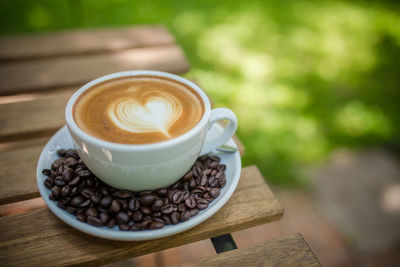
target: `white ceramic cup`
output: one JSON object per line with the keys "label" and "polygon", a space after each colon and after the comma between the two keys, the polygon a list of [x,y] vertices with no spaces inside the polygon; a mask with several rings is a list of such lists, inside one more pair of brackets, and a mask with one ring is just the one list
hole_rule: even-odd
{"label": "white ceramic cup", "polygon": [[[226,108],[211,109],[209,100],[205,93],[195,84],[179,76],[164,72],[144,70],[146,71],[125,71],[103,76],[84,85],[72,95],[67,104],[65,113],[68,129],[72,137],[74,145],[80,157],[90,170],[99,178],[106,183],[117,188],[137,191],[150,189],[152,190],[173,184],[187,172],[199,156],[205,154],[222,145],[232,137],[237,128],[237,119],[234,113]],[[133,77],[139,75],[149,75],[157,77],[165,77],[186,84],[197,92],[201,97],[205,107],[204,114],[196,126],[184,134],[169,140],[150,144],[120,144],[102,140],[90,135],[79,128],[73,117],[73,105],[81,94],[96,84],[113,79],[126,76]],[[207,133],[214,123],[220,120],[230,121],[218,137],[206,140]]]}

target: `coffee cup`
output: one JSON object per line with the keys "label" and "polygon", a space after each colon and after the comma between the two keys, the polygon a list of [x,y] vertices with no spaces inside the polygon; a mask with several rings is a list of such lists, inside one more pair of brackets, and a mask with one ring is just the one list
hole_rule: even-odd
{"label": "coffee cup", "polygon": [[[126,71],[103,76],[84,85],[72,95],[67,104],[65,113],[67,125],[75,147],[80,157],[89,169],[104,182],[116,188],[138,191],[145,190],[153,190],[171,185],[183,176],[191,167],[199,156],[212,152],[216,148],[226,143],[234,134],[237,128],[237,119],[234,113],[226,108],[218,108],[212,109],[207,95],[194,83],[176,75],[158,71],[142,70],[144,71]],[[206,138],[213,124],[221,120],[229,120],[227,124],[218,136]]]}

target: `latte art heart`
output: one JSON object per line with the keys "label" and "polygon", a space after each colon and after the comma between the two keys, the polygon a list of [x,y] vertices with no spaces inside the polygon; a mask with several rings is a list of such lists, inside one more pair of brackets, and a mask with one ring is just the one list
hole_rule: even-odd
{"label": "latte art heart", "polygon": [[126,131],[135,133],[158,132],[164,134],[167,138],[171,138],[171,137],[168,131],[171,126],[178,120],[182,113],[182,105],[171,96],[166,94],[161,97],[159,96],[151,96],[146,99],[145,103],[141,103],[135,99],[129,98],[122,98],[118,99],[111,104],[107,110],[108,117],[119,128]]}

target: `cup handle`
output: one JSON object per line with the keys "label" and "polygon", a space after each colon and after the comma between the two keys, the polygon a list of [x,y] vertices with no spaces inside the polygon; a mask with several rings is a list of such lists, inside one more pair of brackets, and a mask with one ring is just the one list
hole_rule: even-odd
{"label": "cup handle", "polygon": [[200,156],[204,155],[210,152],[214,149],[225,144],[234,134],[237,128],[237,118],[235,114],[229,109],[225,108],[216,108],[211,111],[211,115],[210,117],[208,130],[210,130],[215,122],[222,120],[227,120],[229,121],[227,125],[224,129],[222,133],[215,137],[211,139],[207,139],[206,135],[206,140],[200,152]]}

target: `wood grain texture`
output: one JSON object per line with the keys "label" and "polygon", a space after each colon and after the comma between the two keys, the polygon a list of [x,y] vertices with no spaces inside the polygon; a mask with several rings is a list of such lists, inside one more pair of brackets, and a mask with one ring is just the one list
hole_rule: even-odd
{"label": "wood grain texture", "polygon": [[34,198],[40,196],[36,182],[36,166],[39,156],[44,145],[48,140],[48,138],[42,138],[19,142],[13,142],[0,144],[0,205]]}
{"label": "wood grain texture", "polygon": [[[0,104],[0,141],[4,142],[12,140],[19,140],[42,136],[49,136],[65,124],[65,107],[70,97],[79,87],[72,87],[60,90],[56,90],[44,93],[31,94],[29,99],[25,101],[19,101],[18,97],[13,97],[16,101],[9,103]],[[0,101],[5,98],[13,98],[11,97],[0,97]]]}
{"label": "wood grain texture", "polygon": [[227,233],[266,223],[280,218],[283,213],[283,209],[265,182],[256,166],[251,166],[243,169],[239,184],[234,194],[224,207],[208,220],[192,229],[177,235],[156,240],[136,242],[126,242],[105,240],[90,236],[73,229],[61,221],[46,208],[27,213],[0,218],[0,261],[7,266],[34,266],[44,263],[48,265],[100,265],[146,254],[194,242]]}
{"label": "wood grain texture", "polygon": [[73,30],[54,33],[26,35],[6,37],[0,38],[0,62],[20,60],[29,60],[39,58],[81,54],[108,52],[131,48],[155,46],[173,44],[174,40],[173,36],[164,28],[159,26],[137,26],[133,27],[124,27],[100,29],[80,30]]}
{"label": "wood grain texture", "polygon": [[321,265],[300,233],[283,238],[274,240],[258,245],[246,248],[233,250],[216,255],[193,261],[179,265],[175,265],[175,267],[189,267],[202,266],[213,267],[228,266],[232,267],[255,266],[269,266],[290,267],[295,266],[316,267]]}
{"label": "wood grain texture", "polygon": [[139,69],[148,69],[157,70],[175,73],[184,73],[190,68],[181,48],[175,45],[168,45],[166,46],[159,46],[129,49],[118,51],[113,53],[80,55],[58,58],[41,59],[32,61],[20,62],[14,62],[0,65],[0,94],[14,94],[36,90],[70,86],[80,85],[103,75],[120,71]]}

